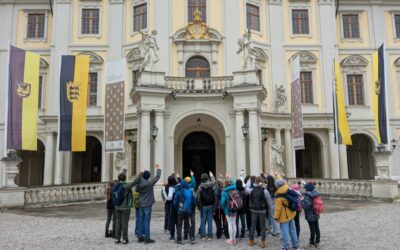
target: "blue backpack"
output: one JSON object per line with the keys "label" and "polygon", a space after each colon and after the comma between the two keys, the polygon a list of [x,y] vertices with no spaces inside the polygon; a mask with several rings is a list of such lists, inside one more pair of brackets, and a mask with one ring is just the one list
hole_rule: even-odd
{"label": "blue backpack", "polygon": [[114,205],[117,206],[121,206],[126,196],[125,195],[125,189],[123,184],[121,183],[119,183],[113,187],[112,192],[112,200]]}
{"label": "blue backpack", "polygon": [[284,206],[289,208],[292,211],[298,211],[298,204],[299,198],[298,194],[294,190],[290,189],[289,188],[286,194],[280,194],[276,195],[276,198],[282,197],[288,200],[288,206],[286,206],[283,204]]}
{"label": "blue backpack", "polygon": [[180,200],[178,206],[178,212],[182,213],[183,214],[191,214],[192,212],[192,204],[194,200],[194,198],[192,190],[188,189],[185,189],[183,190],[183,194],[180,198]]}

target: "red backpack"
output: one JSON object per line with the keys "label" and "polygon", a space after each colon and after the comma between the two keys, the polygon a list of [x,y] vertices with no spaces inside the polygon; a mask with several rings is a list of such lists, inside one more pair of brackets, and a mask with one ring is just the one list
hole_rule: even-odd
{"label": "red backpack", "polygon": [[312,202],[313,210],[314,214],[319,215],[324,211],[324,203],[321,197],[322,196],[318,196],[314,198]]}

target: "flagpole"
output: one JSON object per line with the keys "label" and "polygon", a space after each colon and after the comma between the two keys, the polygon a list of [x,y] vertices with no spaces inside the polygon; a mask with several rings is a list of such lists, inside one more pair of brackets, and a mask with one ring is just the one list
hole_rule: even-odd
{"label": "flagpole", "polygon": [[5,100],[5,110],[4,129],[4,145],[3,156],[6,157],[7,155],[7,151],[8,133],[8,110],[9,92],[10,92],[9,85],[9,76],[10,68],[9,70],[10,64],[10,52],[11,42],[12,41],[8,40],[8,46],[7,61],[7,65],[8,71],[6,74],[6,80],[7,88]]}
{"label": "flagpole", "polygon": [[388,143],[387,144],[387,150],[391,150],[390,130],[390,126],[389,124],[390,120],[389,115],[390,115],[388,101],[388,94],[389,96],[387,81],[388,81],[387,68],[388,70],[387,63],[388,63],[386,53],[386,39],[383,39],[383,48],[384,66],[384,75],[385,79],[384,83],[385,87],[385,102],[386,110],[385,108],[386,116],[386,121],[387,139]]}
{"label": "flagpole", "polygon": [[[61,108],[60,104],[61,100],[61,97],[59,95],[59,100],[58,117],[58,128],[57,132],[56,159],[54,175],[54,184],[56,185],[60,185],[62,182],[62,178],[58,178],[61,176],[61,168],[60,164],[62,164],[60,161],[60,156],[62,160],[62,156],[60,154],[64,153],[63,152],[59,150],[60,140],[60,112]],[[61,72],[62,55],[62,51],[59,50],[58,52],[59,68],[59,76]],[[62,87],[61,86],[60,82],[58,80],[59,88]],[[59,90],[58,96],[59,94],[60,94],[60,88]]]}
{"label": "flagpole", "polygon": [[335,176],[338,179],[340,179],[340,156],[339,151],[340,153],[339,146],[340,146],[338,138],[339,137],[338,122],[337,98],[336,83],[337,85],[336,76],[335,67],[336,65],[335,58],[334,56],[333,63],[333,105],[334,127],[336,142],[335,140],[336,150],[336,156],[337,154],[336,163],[336,171]]}

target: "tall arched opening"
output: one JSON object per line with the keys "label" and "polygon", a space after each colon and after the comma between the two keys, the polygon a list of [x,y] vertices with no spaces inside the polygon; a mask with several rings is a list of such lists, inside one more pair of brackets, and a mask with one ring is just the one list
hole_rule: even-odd
{"label": "tall arched opening", "polygon": [[96,137],[92,136],[86,136],[86,152],[76,152],[72,153],[72,182],[75,183],[100,182],[101,180],[102,153],[102,146],[100,141]]}
{"label": "tall arched opening", "polygon": [[349,179],[374,179],[375,173],[375,167],[373,158],[372,153],[374,148],[373,143],[369,137],[363,134],[355,134],[351,137],[353,146],[347,146],[347,159],[348,163]]}
{"label": "tall arched opening", "polygon": [[15,181],[16,184],[22,187],[39,186],[43,185],[44,168],[45,152],[45,148],[43,143],[39,140],[37,140],[37,151],[29,151],[21,150],[16,153],[21,157],[22,161],[20,164],[20,170],[18,175],[16,176]]}
{"label": "tall arched opening", "polygon": [[304,134],[304,139],[305,149],[301,150],[296,150],[296,176],[302,178],[322,178],[323,175],[322,168],[321,144],[319,140],[316,136],[309,134]]}

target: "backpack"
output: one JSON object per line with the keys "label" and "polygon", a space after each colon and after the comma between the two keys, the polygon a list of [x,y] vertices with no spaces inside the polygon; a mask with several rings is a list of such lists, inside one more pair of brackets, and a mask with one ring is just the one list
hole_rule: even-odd
{"label": "backpack", "polygon": [[124,184],[123,183],[119,183],[113,187],[112,194],[112,198],[113,204],[117,206],[121,206],[125,198],[126,197],[125,192]]}
{"label": "backpack", "polygon": [[200,191],[200,196],[201,206],[209,206],[214,205],[215,201],[215,193],[212,187],[212,186],[206,188],[202,187]]}
{"label": "backpack", "polygon": [[192,212],[192,205],[194,197],[193,194],[192,190],[188,189],[186,189],[182,190],[183,194],[181,195],[180,200],[178,206],[178,211],[183,214],[188,214],[189,216]]}
{"label": "backpack", "polygon": [[249,199],[250,203],[250,209],[257,210],[265,210],[267,207],[267,203],[265,199],[264,190],[264,188],[260,187],[256,186],[258,187],[253,187],[252,191],[251,191]]}
{"label": "backpack", "polygon": [[233,213],[235,213],[242,209],[243,208],[242,197],[239,191],[237,190],[230,190],[228,194],[229,198],[228,199],[228,210]]}
{"label": "backpack", "polygon": [[319,215],[324,211],[324,203],[321,197],[319,196],[315,197],[314,197],[312,201],[312,205],[314,214]]}
{"label": "backpack", "polygon": [[[298,211],[299,203],[299,196],[296,191],[292,190],[293,189],[288,189],[287,193],[285,194],[280,194],[276,195],[277,198],[281,197],[287,199],[288,201],[288,206],[282,203],[285,207],[287,207],[292,211]],[[301,206],[301,203],[300,204]]]}

